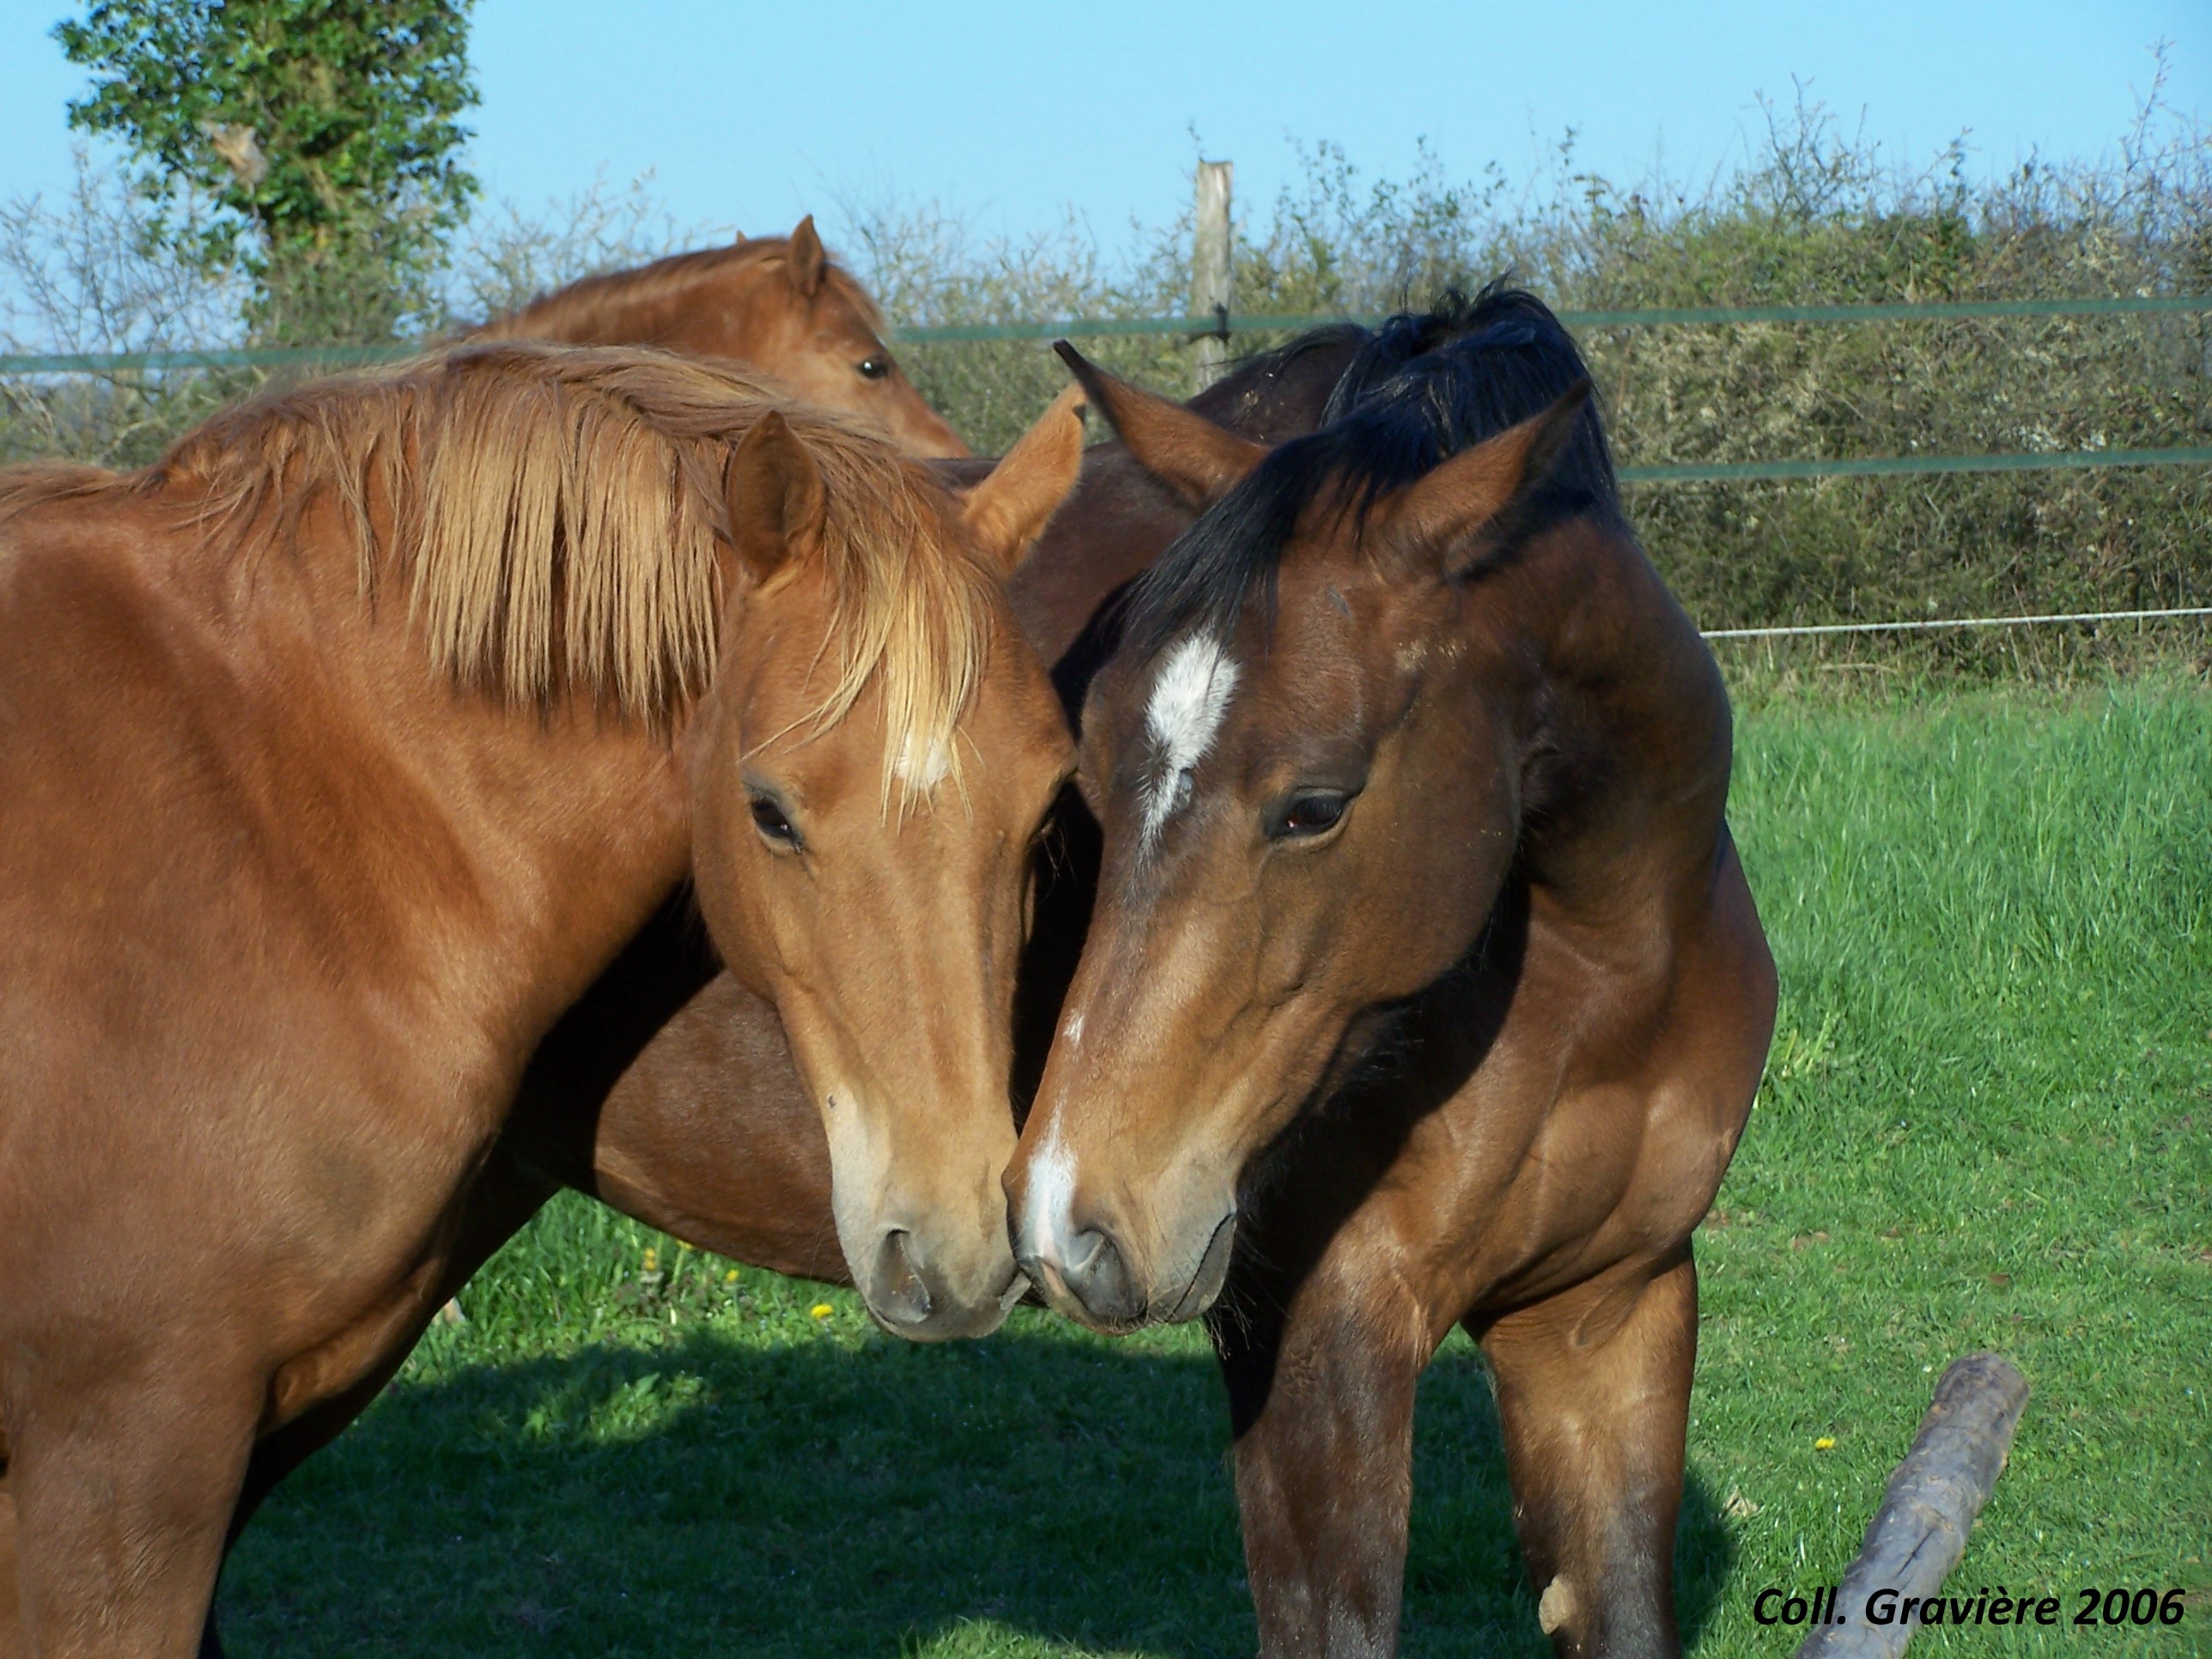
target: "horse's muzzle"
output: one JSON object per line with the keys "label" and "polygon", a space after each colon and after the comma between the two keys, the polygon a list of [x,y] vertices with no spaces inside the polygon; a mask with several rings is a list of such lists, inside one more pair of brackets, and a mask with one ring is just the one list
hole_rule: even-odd
{"label": "horse's muzzle", "polygon": [[985,1335],[995,1330],[1027,1287],[1009,1255],[995,1283],[977,1285],[971,1292],[956,1288],[948,1274],[933,1267],[916,1237],[905,1228],[892,1227],[883,1233],[866,1274],[855,1276],[870,1313],[886,1331],[909,1340],[929,1341]]}

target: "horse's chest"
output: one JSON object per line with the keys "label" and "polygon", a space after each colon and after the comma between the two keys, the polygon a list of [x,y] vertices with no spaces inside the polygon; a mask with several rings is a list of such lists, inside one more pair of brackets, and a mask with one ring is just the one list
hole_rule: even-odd
{"label": "horse's chest", "polygon": [[1618,1064],[1608,1059],[1624,1010],[1616,1003],[1547,983],[1540,951],[1534,950],[1497,1036],[1448,1099],[1415,1123],[1383,1188],[1396,1230],[1420,1242],[1419,1252],[1433,1274],[1456,1285],[1454,1294],[1477,1300],[1508,1287],[1518,1295],[1561,1273],[1572,1276],[1638,1185],[1648,1121],[1647,1081],[1631,1054]]}

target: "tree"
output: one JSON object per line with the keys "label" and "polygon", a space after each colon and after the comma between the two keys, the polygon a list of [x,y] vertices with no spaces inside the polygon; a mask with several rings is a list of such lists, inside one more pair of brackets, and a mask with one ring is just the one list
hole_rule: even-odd
{"label": "tree", "polygon": [[94,91],[69,106],[72,126],[120,139],[149,169],[144,182],[158,196],[181,177],[209,191],[224,211],[177,252],[216,267],[241,263],[257,284],[248,318],[258,337],[284,344],[383,341],[428,309],[447,234],[462,222],[478,185],[457,161],[467,132],[456,118],[478,99],[465,62],[468,0],[95,0],[82,20],[63,21],[53,32],[70,60],[93,71]]}

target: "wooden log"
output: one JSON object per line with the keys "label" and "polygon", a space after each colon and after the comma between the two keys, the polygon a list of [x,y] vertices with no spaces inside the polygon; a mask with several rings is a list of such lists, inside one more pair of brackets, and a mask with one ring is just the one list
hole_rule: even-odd
{"label": "wooden log", "polygon": [[1817,1628],[1799,1648],[1797,1659],[1896,1659],[1920,1626],[1917,1619],[1873,1625],[1866,1617],[1867,1597],[1879,1589],[1895,1590],[1898,1598],[1933,1596],[1962,1557],[1972,1527],[2002,1470],[2030,1388],[2011,1363],[1992,1352],[1963,1357],[1947,1368],[1908,1455],[1892,1474],[1881,1505],[1834,1600],[1833,1621]]}

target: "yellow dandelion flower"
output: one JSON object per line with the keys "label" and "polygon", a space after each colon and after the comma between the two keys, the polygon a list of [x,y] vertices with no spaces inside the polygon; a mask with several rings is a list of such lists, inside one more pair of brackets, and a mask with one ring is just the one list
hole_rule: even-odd
{"label": "yellow dandelion flower", "polygon": [[644,1271],[649,1272],[657,1271],[659,1264],[657,1249],[648,1248],[643,1252],[642,1263]]}
{"label": "yellow dandelion flower", "polygon": [[1814,1443],[1816,1450],[1826,1450],[1833,1449],[1837,1443],[1833,1437],[1826,1436],[1817,1438]]}
{"label": "yellow dandelion flower", "polygon": [[834,1311],[830,1304],[825,1303],[814,1304],[810,1310],[810,1316],[817,1320],[824,1320],[830,1317]]}
{"label": "yellow dandelion flower", "polygon": [[689,1252],[695,1249],[689,1242],[678,1239],[678,1253]]}
{"label": "yellow dandelion flower", "polygon": [[726,1272],[725,1278],[725,1283],[734,1285],[738,1281],[740,1275],[737,1269],[731,1269]]}

